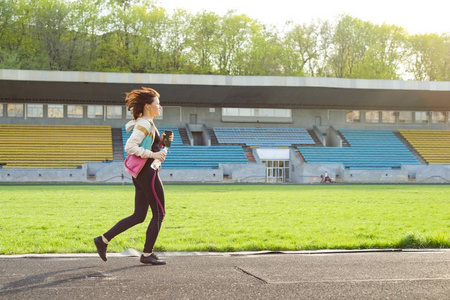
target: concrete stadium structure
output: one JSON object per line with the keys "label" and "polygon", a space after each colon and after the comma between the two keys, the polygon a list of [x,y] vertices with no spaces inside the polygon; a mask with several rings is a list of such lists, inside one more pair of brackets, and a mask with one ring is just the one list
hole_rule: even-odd
{"label": "concrete stadium structure", "polygon": [[[110,125],[113,130],[120,128],[131,118],[124,105],[125,92],[144,86],[155,88],[161,95],[160,100],[164,108],[162,117],[157,120],[157,126],[175,126],[186,130],[190,145],[211,145],[211,136],[208,130],[213,127],[296,128],[307,128],[325,147],[342,147],[344,142],[338,131],[342,129],[388,129],[394,131],[405,129],[421,129],[450,130],[450,82],[432,82],[292,77],[191,75],[169,74],[136,74],[83,72],[0,70],[0,124],[83,125]],[[401,169],[381,170],[348,170],[341,164],[313,164],[305,163],[294,147],[251,147],[256,162],[243,165],[223,164],[217,169],[190,170],[176,169],[162,169],[162,179],[168,181],[209,182],[271,182],[316,183],[325,172],[338,181],[345,182],[401,183],[413,182],[436,183],[450,183],[450,168],[448,164],[436,164],[402,165]],[[38,169],[0,168],[0,181],[33,181],[120,182],[124,164],[119,157],[114,157],[114,162],[104,163],[100,162],[88,163],[77,169]],[[261,161],[276,160],[289,162],[289,179],[268,180],[267,166]],[[50,115],[50,107],[60,109],[61,116],[55,117]],[[22,113],[14,113],[15,105],[23,105]]]}

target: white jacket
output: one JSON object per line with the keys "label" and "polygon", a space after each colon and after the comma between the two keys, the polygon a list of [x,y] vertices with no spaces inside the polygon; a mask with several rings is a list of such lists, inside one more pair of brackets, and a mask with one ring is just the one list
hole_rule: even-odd
{"label": "white jacket", "polygon": [[152,152],[148,149],[141,147],[140,145],[146,136],[150,134],[151,139],[153,145],[154,138],[154,134],[152,131],[154,126],[154,130],[157,130],[151,120],[144,115],[136,120],[133,120],[127,123],[125,126],[126,131],[129,132],[134,128],[133,132],[127,141],[125,145],[125,150],[128,154],[132,154],[144,158],[152,158]]}

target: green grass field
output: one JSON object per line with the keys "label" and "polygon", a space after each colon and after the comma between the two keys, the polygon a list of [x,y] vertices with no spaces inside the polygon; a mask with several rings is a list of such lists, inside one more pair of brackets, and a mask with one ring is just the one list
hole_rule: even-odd
{"label": "green grass field", "polygon": [[[230,251],[329,249],[389,248],[450,248],[450,186],[360,185],[297,186],[293,185],[166,185],[166,217],[156,245],[156,251]],[[92,238],[106,231],[118,221],[134,211],[134,186],[0,186],[0,254],[95,252]],[[145,222],[123,233],[111,241],[108,252],[120,252],[128,248],[142,250],[147,226],[151,216],[150,212]]]}

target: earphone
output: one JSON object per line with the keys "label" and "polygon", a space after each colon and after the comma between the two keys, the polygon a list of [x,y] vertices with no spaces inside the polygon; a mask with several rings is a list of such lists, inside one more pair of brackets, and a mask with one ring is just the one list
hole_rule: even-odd
{"label": "earphone", "polygon": [[148,106],[146,107],[150,109],[150,105],[146,105]]}

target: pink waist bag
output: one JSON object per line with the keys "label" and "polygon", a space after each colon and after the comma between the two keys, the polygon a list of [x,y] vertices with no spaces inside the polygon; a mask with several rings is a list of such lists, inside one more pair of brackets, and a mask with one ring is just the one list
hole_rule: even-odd
{"label": "pink waist bag", "polygon": [[[136,178],[144,166],[148,159],[149,158],[144,158],[131,154],[129,154],[125,160],[124,165],[125,163],[125,168],[128,173],[135,178]],[[152,139],[148,136],[146,136],[142,142],[140,146],[146,149],[151,149]]]}
{"label": "pink waist bag", "polygon": [[144,158],[134,155],[128,155],[126,159],[125,160],[125,168],[127,172],[135,178],[136,178],[142,169],[146,162],[147,162],[148,158]]}

